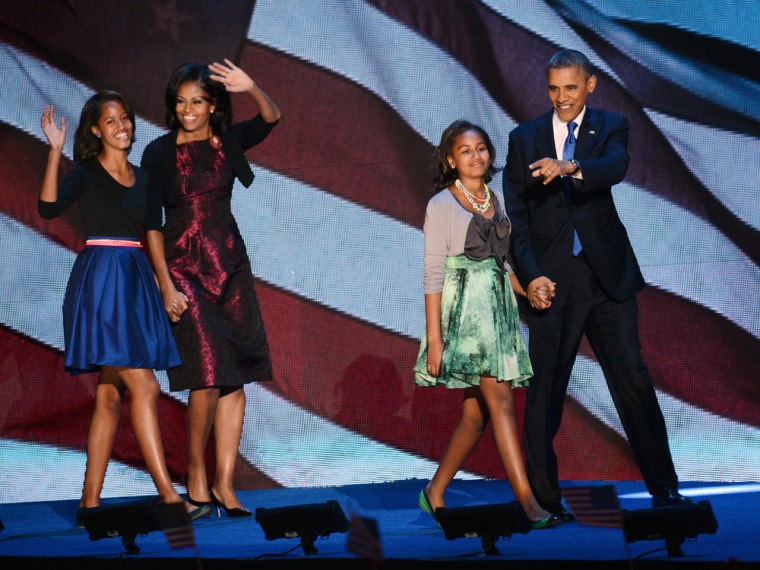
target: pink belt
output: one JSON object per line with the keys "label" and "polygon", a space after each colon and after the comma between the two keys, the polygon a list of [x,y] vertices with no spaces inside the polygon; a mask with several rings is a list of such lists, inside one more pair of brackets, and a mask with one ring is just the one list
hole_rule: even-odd
{"label": "pink belt", "polygon": [[135,247],[139,248],[143,246],[140,241],[121,239],[88,239],[86,242],[86,246],[112,246],[131,247]]}

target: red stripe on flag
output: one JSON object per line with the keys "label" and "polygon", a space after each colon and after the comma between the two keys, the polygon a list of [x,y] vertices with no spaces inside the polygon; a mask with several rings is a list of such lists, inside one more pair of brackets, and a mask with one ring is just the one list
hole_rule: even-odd
{"label": "red stripe on flag", "polygon": [[[48,145],[0,121],[0,154],[3,174],[0,180],[0,212],[17,220],[47,236],[51,240],[74,251],[79,251],[84,248],[84,229],[78,207],[73,207],[62,216],[53,220],[44,220],[39,216],[37,205],[48,156]],[[64,158],[59,176],[62,177],[74,165]]]}
{"label": "red stripe on flag", "polygon": [[[164,125],[163,95],[167,80],[174,69],[185,62],[209,63],[239,53],[245,42],[255,0],[241,0],[225,3],[222,9],[217,3],[198,0],[184,0],[180,2],[122,2],[105,12],[92,0],[77,0],[73,9],[68,1],[48,0],[32,2],[21,0],[4,0],[0,12],[0,40],[16,46],[90,86],[93,90],[112,89],[123,94],[139,115],[149,118],[157,124]],[[113,42],[113,29],[139,30],[139,33],[126,34],[117,42]],[[181,41],[190,37],[193,41]]]}
{"label": "red stripe on flag", "polygon": [[[284,118],[267,140],[249,153],[249,158],[271,169],[392,217],[415,227],[422,227],[432,179],[431,164],[432,146],[419,135],[386,103],[354,82],[301,61],[253,43],[248,43],[238,63],[278,102]],[[247,96],[233,98],[236,119],[241,120],[254,114],[254,105]]]}
{"label": "red stripe on flag", "polygon": [[760,427],[760,391],[757,386],[760,375],[760,341],[713,311],[653,287],[647,287],[637,298],[640,308],[640,327],[643,352],[656,386],[683,401],[729,419]]}

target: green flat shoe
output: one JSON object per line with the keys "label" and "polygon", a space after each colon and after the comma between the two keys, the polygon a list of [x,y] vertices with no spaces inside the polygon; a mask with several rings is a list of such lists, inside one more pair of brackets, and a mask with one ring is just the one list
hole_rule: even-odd
{"label": "green flat shoe", "polygon": [[424,487],[420,492],[418,498],[418,504],[419,508],[428,514],[433,517],[438,527],[441,528],[434,511],[431,506]]}
{"label": "green flat shoe", "polygon": [[192,522],[196,520],[201,517],[211,514],[211,504],[205,504],[194,509],[188,512],[189,520]]}
{"label": "green flat shoe", "polygon": [[557,526],[563,522],[562,516],[556,515],[550,515],[546,517],[532,522],[531,530],[541,530],[551,528]]}

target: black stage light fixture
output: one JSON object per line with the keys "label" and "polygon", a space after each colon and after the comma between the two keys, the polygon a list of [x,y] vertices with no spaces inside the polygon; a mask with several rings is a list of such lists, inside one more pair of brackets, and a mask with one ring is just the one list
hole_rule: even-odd
{"label": "black stage light fixture", "polygon": [[623,510],[623,528],[625,537],[628,543],[643,540],[653,540],[664,539],[669,557],[674,557],[684,555],[680,547],[687,538],[695,538],[700,534],[716,534],[718,524],[709,501],[704,500],[694,504],[690,504],[637,510]]}
{"label": "black stage light fixture", "polygon": [[500,553],[494,543],[501,537],[508,537],[515,533],[528,533],[533,525],[517,501],[513,502],[478,506],[436,509],[436,518],[444,532],[446,539],[481,537],[484,554],[495,555]]}
{"label": "black stage light fixture", "polygon": [[128,554],[136,554],[140,550],[135,541],[138,535],[146,535],[150,532],[170,528],[190,525],[190,519],[183,503],[175,503],[171,504],[157,503],[152,500],[116,504],[87,509],[79,516],[88,533],[91,541],[107,538],[121,537],[123,547]]}
{"label": "black stage light fixture", "polygon": [[315,554],[319,551],[314,547],[314,541],[319,537],[326,537],[333,533],[345,533],[349,528],[349,522],[337,501],[331,500],[324,503],[297,505],[284,507],[270,508],[258,507],[255,512],[255,520],[260,524],[267,540],[273,540],[281,538],[293,538],[300,537],[303,550],[308,555]]}

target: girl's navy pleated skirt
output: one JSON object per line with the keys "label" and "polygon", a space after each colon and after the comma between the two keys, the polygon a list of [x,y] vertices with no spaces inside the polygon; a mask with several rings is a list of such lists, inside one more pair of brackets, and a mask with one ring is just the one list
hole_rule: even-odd
{"label": "girl's navy pleated skirt", "polygon": [[68,282],[63,305],[65,350],[64,366],[69,373],[78,374],[100,370],[101,365],[162,370],[180,365],[180,359],[167,315],[148,260],[140,247],[104,245],[88,245],[77,257]]}

